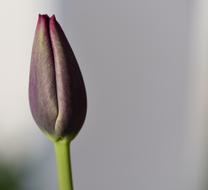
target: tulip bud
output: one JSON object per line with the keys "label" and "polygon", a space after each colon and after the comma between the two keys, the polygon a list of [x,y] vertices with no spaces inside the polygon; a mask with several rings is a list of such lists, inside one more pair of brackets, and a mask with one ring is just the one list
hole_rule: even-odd
{"label": "tulip bud", "polygon": [[54,16],[49,18],[47,15],[39,15],[39,17],[36,29],[32,52],[30,71],[29,90],[29,98],[30,106],[33,117],[40,129],[49,135],[57,138],[72,135],[73,137],[78,133],[82,126],[85,119],[87,106],[87,101],[85,88],[83,79],[76,59],[68,41],[61,27]]}

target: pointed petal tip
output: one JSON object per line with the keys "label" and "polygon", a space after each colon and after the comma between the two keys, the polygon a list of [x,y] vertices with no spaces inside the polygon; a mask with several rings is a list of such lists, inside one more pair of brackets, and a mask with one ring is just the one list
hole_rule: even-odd
{"label": "pointed petal tip", "polygon": [[38,14],[38,18],[48,18],[50,17],[46,14]]}
{"label": "pointed petal tip", "polygon": [[38,17],[38,22],[43,22],[41,21],[46,22],[49,20],[49,16],[46,14],[39,14]]}
{"label": "pointed petal tip", "polygon": [[38,17],[37,29],[39,29],[43,27],[44,28],[46,28],[48,24],[49,20],[49,16],[46,14],[42,14],[44,15],[39,14]]}
{"label": "pointed petal tip", "polygon": [[52,15],[50,18],[50,24],[54,25],[56,21],[56,19],[55,15]]}
{"label": "pointed petal tip", "polygon": [[56,21],[57,23],[55,15],[52,15],[49,20],[49,27],[51,32],[54,32],[56,27]]}
{"label": "pointed petal tip", "polygon": [[53,14],[50,19],[52,20],[56,20],[56,18],[54,14]]}

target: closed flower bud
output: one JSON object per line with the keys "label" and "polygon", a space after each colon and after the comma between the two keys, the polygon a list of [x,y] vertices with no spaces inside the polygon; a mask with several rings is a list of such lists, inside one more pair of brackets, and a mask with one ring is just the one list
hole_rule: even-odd
{"label": "closed flower bud", "polygon": [[87,106],[86,92],[82,76],[78,64],[68,41],[61,27],[54,16],[49,18],[47,15],[39,15],[33,46],[32,53],[30,70],[29,91],[29,99],[31,111],[34,119],[39,127],[46,133],[51,136],[56,138],[68,136],[75,136],[81,128],[85,119]]}

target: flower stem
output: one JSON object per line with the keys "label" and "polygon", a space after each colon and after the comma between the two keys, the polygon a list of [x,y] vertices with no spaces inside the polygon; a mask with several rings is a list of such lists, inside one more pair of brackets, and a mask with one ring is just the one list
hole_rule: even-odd
{"label": "flower stem", "polygon": [[71,167],[70,152],[70,140],[67,138],[63,138],[57,141],[54,141],[55,151],[57,168],[59,185],[59,190],[73,190],[73,184]]}

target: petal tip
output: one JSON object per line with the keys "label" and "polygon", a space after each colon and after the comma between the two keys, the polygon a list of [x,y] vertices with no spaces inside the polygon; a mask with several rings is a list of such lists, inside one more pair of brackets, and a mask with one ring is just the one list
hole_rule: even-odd
{"label": "petal tip", "polygon": [[56,20],[56,18],[54,14],[53,14],[50,19],[52,20]]}
{"label": "petal tip", "polygon": [[37,29],[42,28],[40,27],[45,27],[49,24],[47,24],[49,21],[49,16],[46,14],[41,15],[43,14],[39,14],[38,17]]}
{"label": "petal tip", "polygon": [[51,32],[55,32],[54,31],[56,27],[56,21],[57,23],[55,15],[52,15],[49,20],[49,27]]}
{"label": "petal tip", "polygon": [[46,14],[41,14],[39,13],[38,17],[41,18],[48,18],[50,17]]}

